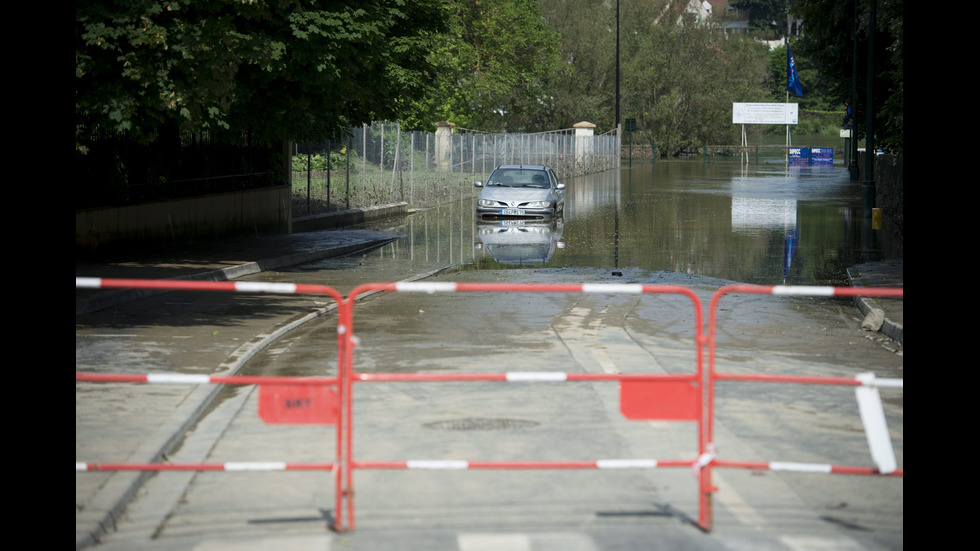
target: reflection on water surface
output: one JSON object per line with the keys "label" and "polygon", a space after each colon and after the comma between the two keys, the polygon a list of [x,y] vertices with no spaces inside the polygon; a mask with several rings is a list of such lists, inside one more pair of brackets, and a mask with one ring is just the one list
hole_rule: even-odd
{"label": "reflection on water surface", "polygon": [[658,161],[654,163],[632,163],[632,167],[570,179],[567,183],[565,215],[557,224],[539,225],[502,221],[487,225],[475,220],[472,186],[461,186],[459,196],[438,207],[412,214],[395,230],[407,236],[378,253],[380,258],[416,264],[463,264],[475,269],[514,267],[577,267],[615,270],[625,268],[688,273],[753,284],[846,285],[846,267],[868,261],[901,258],[902,244],[886,220],[882,228],[871,228],[871,221],[862,217],[860,182],[852,182],[845,167],[789,167],[776,163],[743,165],[737,161]]}

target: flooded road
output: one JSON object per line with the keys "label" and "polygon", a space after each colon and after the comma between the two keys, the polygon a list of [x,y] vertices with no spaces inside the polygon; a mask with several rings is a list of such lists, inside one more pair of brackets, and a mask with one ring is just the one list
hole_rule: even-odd
{"label": "flooded road", "polygon": [[[903,478],[852,478],[738,469],[716,474],[715,531],[705,536],[680,522],[698,512],[694,479],[687,468],[590,472],[571,470],[462,473],[361,469],[357,476],[358,530],[336,535],[324,528],[336,512],[331,474],[318,472],[274,473],[164,472],[152,476],[118,517],[100,549],[246,548],[228,541],[279,541],[277,548],[306,547],[297,537],[323,548],[473,549],[457,543],[475,533],[560,534],[578,548],[609,549],[675,542],[678,549],[784,548],[794,537],[814,548],[891,550],[903,547]],[[327,284],[346,294],[357,284],[423,278],[434,281],[662,283],[690,288],[704,303],[723,281],[794,285],[836,283],[847,266],[902,252],[861,216],[860,184],[849,181],[846,169],[793,169],[763,164],[745,170],[736,163],[670,161],[568,180],[565,219],[553,226],[477,223],[472,182],[459,184],[458,195],[437,206],[376,227],[404,237],[368,253],[251,274],[240,280]],[[355,306],[353,369],[358,373],[631,373],[686,374],[698,366],[696,311],[683,296],[592,293],[403,293],[370,296]],[[622,417],[618,386],[605,382],[516,384],[474,383],[358,384],[353,416],[357,460],[504,461],[695,458],[697,441],[693,423],[633,422]],[[104,319],[88,319],[75,355],[85,364],[199,374],[239,364],[236,375],[320,376],[337,374],[337,318],[312,297],[223,294],[213,297],[160,295],[127,304]],[[261,464],[284,461],[319,463],[335,457],[335,429],[311,425],[284,427],[262,422],[255,387],[229,386],[196,411],[198,389],[161,391],[152,385],[119,385],[93,400],[76,400],[76,457],[122,461],[158,442],[184,436],[163,458],[176,463]],[[852,300],[744,295],[728,298],[719,312],[717,366],[721,372],[849,377],[870,370],[880,377],[902,377],[903,358],[865,335]],[[868,446],[852,388],[772,386],[720,383],[715,399],[716,443],[724,459],[868,466]],[[87,514],[105,500],[108,473],[76,473],[77,526],[89,529]],[[903,400],[894,388],[882,397],[898,465],[903,465]],[[270,344],[245,355],[256,335],[269,336]],[[270,336],[299,319],[308,320],[273,340]],[[463,266],[426,278],[446,266]]]}
{"label": "flooded road", "polygon": [[738,161],[705,161],[698,159],[632,163],[631,167],[567,180],[565,216],[561,223],[541,225],[516,221],[480,222],[474,217],[474,188],[463,183],[458,196],[434,208],[420,211],[385,227],[406,237],[357,261],[371,263],[373,269],[402,273],[431,266],[462,265],[475,269],[496,269],[508,267],[593,268],[611,272],[632,268],[650,271],[676,272],[753,284],[847,285],[846,269],[854,264],[902,257],[902,242],[886,220],[881,228],[872,228],[871,220],[862,218],[860,182],[851,181],[846,167],[788,167],[779,162],[743,164]]}

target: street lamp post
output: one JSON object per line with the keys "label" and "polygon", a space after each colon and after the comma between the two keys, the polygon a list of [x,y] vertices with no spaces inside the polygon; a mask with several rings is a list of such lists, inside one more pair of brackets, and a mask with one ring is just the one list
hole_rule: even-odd
{"label": "street lamp post", "polygon": [[616,9],[616,76],[615,121],[617,131],[620,123],[620,28],[619,24],[620,18],[620,9],[619,0],[617,0]]}

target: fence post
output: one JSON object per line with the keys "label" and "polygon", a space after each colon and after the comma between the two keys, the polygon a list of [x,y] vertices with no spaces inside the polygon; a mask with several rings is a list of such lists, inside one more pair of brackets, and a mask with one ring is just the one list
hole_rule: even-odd
{"label": "fence post", "polygon": [[582,121],[574,125],[576,141],[575,154],[575,162],[585,164],[590,153],[589,149],[593,142],[594,129],[596,125],[590,122]]}
{"label": "fence post", "polygon": [[447,121],[435,122],[436,129],[435,136],[435,154],[433,162],[436,171],[447,172],[450,168],[448,164],[452,148],[451,139],[453,129],[455,124]]}

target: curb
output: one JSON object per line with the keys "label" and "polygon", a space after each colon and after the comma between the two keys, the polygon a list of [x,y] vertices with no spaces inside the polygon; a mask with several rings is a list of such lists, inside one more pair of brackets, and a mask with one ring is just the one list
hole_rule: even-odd
{"label": "curb", "polygon": [[[354,253],[360,250],[382,246],[398,239],[396,236],[389,239],[332,248],[327,250],[298,253],[278,258],[258,261],[203,273],[172,278],[182,280],[227,281],[253,274],[285,267]],[[131,289],[111,291],[92,298],[76,300],[76,316],[88,314],[126,302],[168,292],[164,290]]]}
{"label": "curb", "polygon": [[[867,316],[876,310],[882,311],[884,318],[882,325],[879,331],[896,341],[904,346],[903,337],[903,325],[887,317],[887,313],[882,309],[877,301],[872,297],[860,297],[855,297],[855,304],[863,316]],[[852,287],[862,288],[864,287],[860,282],[852,276],[850,269],[848,269],[847,273]]]}
{"label": "curb", "polygon": [[392,204],[339,211],[323,214],[292,218],[292,233],[347,227],[400,215],[407,215],[409,211],[407,202],[401,202]]}
{"label": "curb", "polygon": [[[258,261],[214,271],[174,278],[181,279],[212,281],[225,281],[267,270],[274,270],[278,268],[354,253],[366,245],[361,244],[339,247],[326,251],[317,251],[293,254],[278,258]],[[395,216],[408,214],[408,203],[400,203],[355,209],[297,218],[293,219],[294,233],[345,227]],[[76,316],[88,314],[108,308],[124,302],[151,296],[168,291],[159,291],[142,289],[106,291],[95,297],[76,300]],[[371,247],[384,245],[398,238],[372,243]]]}
{"label": "curb", "polygon": [[[885,317],[882,325],[879,331],[884,334],[903,345],[903,325],[888,318],[885,312]],[[873,298],[865,297],[855,297],[855,301],[856,305],[863,315],[867,316],[874,310],[881,310],[880,306]]]}

